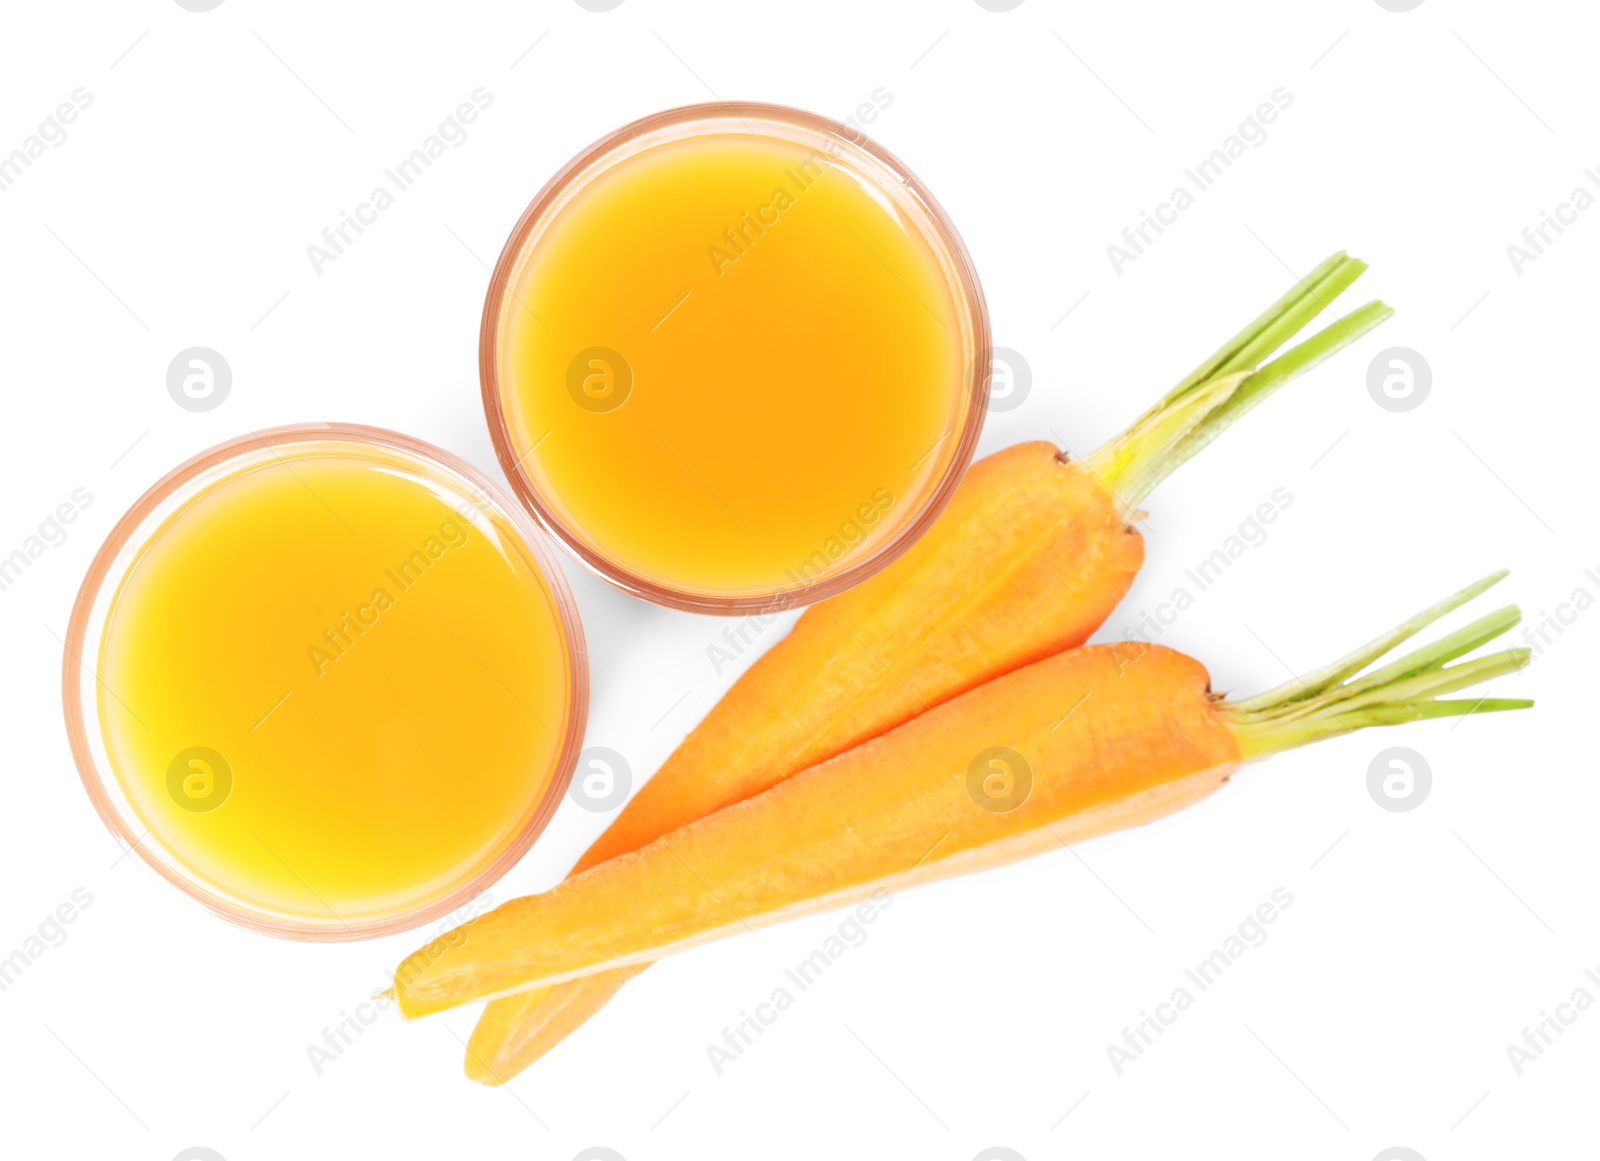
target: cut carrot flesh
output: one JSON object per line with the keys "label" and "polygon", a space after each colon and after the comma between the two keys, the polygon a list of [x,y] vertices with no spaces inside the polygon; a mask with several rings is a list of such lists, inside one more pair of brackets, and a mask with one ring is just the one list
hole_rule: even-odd
{"label": "cut carrot flesh", "polygon": [[1084,642],[1119,603],[1143,560],[1142,538],[1125,524],[1116,502],[1076,463],[1063,463],[1051,444],[1026,442],[975,463],[947,511],[897,564],[842,595],[814,607],[746,673],[644,786],[577,864],[577,871],[642,846],[667,830],[760,792],[794,773],[871,738],[1000,673]]}
{"label": "cut carrot flesh", "polygon": [[1497,574],[1439,603],[1333,665],[1266,694],[1231,705],[1212,694],[1202,665],[1163,647],[1121,644],[1068,650],[987,683],[883,735],[628,853],[576,875],[545,894],[513,900],[419,950],[397,968],[394,990],[400,1012],[407,1018],[637,965],[760,925],[850,905],[871,896],[1001,864],[1166,815],[1214,792],[1241,761],[1368,726],[1524,707],[1532,703],[1514,699],[1443,700],[1440,696],[1522,668],[1529,657],[1524,648],[1450,664],[1508,630],[1520,617],[1515,608],[1502,609],[1364,676],[1356,676],[1400,642],[1501,579]]}
{"label": "cut carrot flesh", "polygon": [[[905,556],[858,588],[815,607],[738,681],[575,866],[574,873],[636,849],[660,835],[765,789],[992,678],[1087,640],[1120,601],[1143,560],[1142,538],[1129,526],[1139,502],[1160,480],[1262,399],[1388,317],[1388,307],[1369,303],[1267,365],[1264,361],[1361,275],[1365,264],[1336,253],[1216,352],[1127,431],[1084,461],[1069,461],[1049,443],[1022,443],[975,462],[945,512]],[[586,979],[490,1004],[467,1046],[466,1071],[483,1083],[501,1083],[541,1056],[638,972],[632,969],[607,985]]]}
{"label": "cut carrot flesh", "polygon": [[[1215,790],[1242,757],[1238,740],[1208,694],[1205,669],[1172,650],[1151,649],[1133,665],[1115,648],[1072,649],[997,679],[865,744],[632,852],[580,874],[542,895],[513,900],[458,931],[456,942],[437,941],[403,964],[395,976],[400,1009],[408,1019],[462,1003],[644,962],[755,926],[856,903],[880,888],[893,890],[1010,861],[1172,812]],[[968,768],[998,747],[1021,756],[1031,790],[1015,809],[1000,813],[983,805],[982,781],[1002,771],[980,764],[976,797]]]}

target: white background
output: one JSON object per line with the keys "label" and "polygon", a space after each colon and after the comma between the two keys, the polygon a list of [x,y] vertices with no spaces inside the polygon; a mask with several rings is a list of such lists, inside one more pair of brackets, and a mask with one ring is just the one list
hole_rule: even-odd
{"label": "white background", "polygon": [[[169,1159],[195,1144],[249,1158],[569,1157],[602,1144],[629,1158],[971,1157],[998,1144],[1027,1157],[1371,1158],[1395,1144],[1441,1159],[1571,1156],[1592,1145],[1600,1009],[1591,1009],[1519,1077],[1505,1049],[1600,967],[1592,732],[1600,612],[1586,612],[1502,693],[1538,697],[1536,711],[1352,736],[1254,766],[1188,814],[989,874],[908,893],[738,1061],[716,1076],[705,1049],[837,926],[828,916],[743,936],[653,969],[570,1041],[501,1092],[464,1081],[459,1062],[475,1009],[404,1025],[390,1012],[319,1076],[306,1048],[368,995],[417,937],[335,947],[280,942],[228,927],[120,853],[81,791],[60,722],[58,638],[86,563],[119,514],[171,465],[243,430],[312,419],[382,424],[433,441],[498,476],[478,400],[475,343],[487,269],[524,205],[561,162],[613,127],[657,109],[719,97],[775,100],[843,118],[881,85],[894,99],[870,129],[937,193],[976,258],[1001,343],[1032,366],[1031,397],[987,424],[982,451],[1041,436],[1083,452],[1109,437],[1327,252],[1345,246],[1374,266],[1341,305],[1380,295],[1400,312],[1384,328],[1263,407],[1150,498],[1147,568],[1101,638],[1118,638],[1280,486],[1293,506],[1162,638],[1207,663],[1218,688],[1253,692],[1319,664],[1495,566],[1516,570],[1494,596],[1554,613],[1599,565],[1588,460],[1597,416],[1593,347],[1600,212],[1586,212],[1518,275],[1505,249],[1600,166],[1593,63],[1596,23],[1586,5],[1431,1],[1397,14],[1369,0],[1082,5],[1030,0],[1000,15],[969,0],[625,3],[603,15],[561,0],[431,6],[230,0],[203,15],[162,0],[8,6],[0,36],[0,152],[9,152],[80,85],[94,104],[0,199],[4,510],[0,546],[8,554],[76,487],[95,497],[69,536],[0,596],[8,779],[0,824],[0,957],[81,886],[94,903],[0,1000],[0,1122],[5,1156]],[[591,743],[620,750],[642,778],[728,686],[707,658],[723,624],[639,604],[569,566],[593,653]],[[495,97],[470,134],[320,276],[304,250],[480,85]],[[1295,901],[1255,948],[1119,1077],[1105,1051],[1279,886]],[[1281,85],[1294,104],[1143,256],[1116,274],[1105,250]],[[552,884],[606,820],[566,804],[537,849],[493,891],[496,900]],[[206,415],[180,410],[164,388],[168,361],[193,344],[222,351],[235,375],[231,397]],[[1433,368],[1432,394],[1403,415],[1379,408],[1366,390],[1367,363],[1392,344],[1416,349]],[[1365,787],[1372,756],[1399,743],[1426,755],[1434,788],[1414,812],[1380,810]]]}

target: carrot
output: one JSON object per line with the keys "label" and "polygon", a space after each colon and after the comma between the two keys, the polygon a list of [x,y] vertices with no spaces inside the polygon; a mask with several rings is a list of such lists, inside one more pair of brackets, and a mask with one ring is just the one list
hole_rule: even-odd
{"label": "carrot", "polygon": [[397,969],[394,993],[407,1019],[465,1003],[637,965],[763,924],[862,902],[881,889],[892,891],[998,865],[1169,814],[1216,791],[1240,763],[1351,730],[1426,718],[1527,707],[1523,700],[1440,700],[1441,695],[1523,667],[1529,650],[1512,650],[1449,664],[1510,629],[1521,617],[1515,607],[1504,608],[1363,677],[1355,676],[1399,643],[1503,578],[1503,572],[1471,586],[1326,668],[1255,698],[1231,704],[1213,691],[1200,663],[1164,647],[1130,644],[1072,649],[1000,677],[827,762],[572,878],[542,895],[515,899],[418,951]]}
{"label": "carrot", "polygon": [[[1129,525],[1140,502],[1163,478],[1266,396],[1383,321],[1392,312],[1380,303],[1369,303],[1263,367],[1259,365],[1358,278],[1365,264],[1336,253],[1202,364],[1123,434],[1083,460],[1069,460],[1048,442],[1021,443],[974,463],[944,513],[906,554],[872,579],[805,612],[790,633],[749,669],[629,803],[577,864],[573,874],[644,845],[659,835],[767,789],[798,771],[853,747],[989,679],[1088,640],[1124,595],[1143,560],[1142,538]],[[551,995],[530,993],[488,1007],[468,1044],[466,1071],[471,1078],[494,1085],[514,1076],[605,1003],[642,965],[610,978],[578,981]]]}

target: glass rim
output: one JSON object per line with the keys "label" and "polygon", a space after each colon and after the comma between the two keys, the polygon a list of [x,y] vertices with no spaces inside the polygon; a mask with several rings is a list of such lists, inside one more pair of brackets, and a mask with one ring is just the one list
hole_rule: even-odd
{"label": "glass rim", "polygon": [[[589,699],[588,655],[578,609],[556,555],[526,511],[485,473],[455,455],[419,439],[374,426],[329,422],[285,425],[229,439],[191,457],[155,481],[123,514],[97,551],[75,597],[64,643],[62,687],[64,717],[74,764],[97,814],[115,837],[161,877],[216,915],[246,929],[282,938],[316,942],[348,942],[404,932],[452,912],[480,895],[518,862],[547,827],[568,788],[584,741]],[[99,722],[85,718],[85,709],[98,704],[98,674],[83,657],[90,629],[103,634],[106,608],[95,613],[108,584],[119,584],[126,571],[123,554],[148,542],[153,517],[172,504],[201,493],[216,482],[212,474],[245,455],[296,443],[337,442],[386,448],[442,469],[478,491],[515,532],[550,595],[568,664],[567,704],[562,741],[552,759],[549,782],[522,828],[503,851],[461,885],[437,899],[399,914],[366,920],[302,921],[249,907],[200,882],[140,826],[112,769],[102,771],[90,736],[98,737]],[[81,673],[87,669],[93,679],[86,688]],[[98,668],[98,638],[92,647]]]}
{"label": "glass rim", "polygon": [[[509,235],[491,275],[480,324],[479,369],[482,398],[494,450],[513,493],[542,529],[592,572],[623,591],[657,605],[704,614],[737,615],[801,607],[842,593],[881,571],[911,547],[945,509],[973,459],[986,416],[992,370],[990,318],[976,268],[955,227],[937,200],[902,161],[858,129],[808,111],[778,104],[743,101],[715,101],[670,108],[630,122],[593,142],[561,167],[529,203]],[[943,474],[925,493],[920,510],[895,533],[860,559],[809,581],[769,592],[719,594],[675,587],[640,574],[590,546],[540,495],[512,444],[508,419],[502,402],[499,353],[503,316],[513,294],[510,283],[536,229],[570,186],[612,155],[645,135],[702,121],[748,118],[774,122],[825,135],[863,153],[898,180],[933,225],[924,241],[944,251],[961,294],[972,337],[972,354],[965,372],[966,414]]]}

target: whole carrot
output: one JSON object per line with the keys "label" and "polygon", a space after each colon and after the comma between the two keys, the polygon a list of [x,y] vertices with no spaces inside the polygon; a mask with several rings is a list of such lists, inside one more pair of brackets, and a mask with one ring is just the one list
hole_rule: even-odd
{"label": "whole carrot", "polygon": [[[573,869],[576,873],[767,788],[1000,674],[1086,641],[1119,602],[1143,561],[1142,538],[1129,526],[1140,502],[1163,478],[1269,394],[1383,321],[1391,312],[1379,302],[1365,305],[1270,363],[1260,365],[1359,277],[1366,265],[1337,253],[1211,356],[1123,434],[1083,460],[1069,460],[1048,442],[1022,443],[975,462],[944,513],[903,557],[864,584],[806,611],[790,633],[749,669],[622,811]],[[540,992],[489,1005],[468,1043],[466,1074],[484,1083],[502,1083],[550,1049],[646,964]]]}
{"label": "whole carrot", "polygon": [[1171,813],[1216,791],[1240,763],[1351,730],[1426,718],[1527,707],[1531,701],[1439,698],[1525,665],[1527,649],[1450,663],[1509,630],[1520,618],[1514,606],[1492,614],[1365,676],[1355,676],[1399,643],[1501,579],[1503,572],[1471,586],[1338,662],[1259,697],[1231,704],[1214,692],[1200,663],[1161,646],[1125,645],[1072,649],[1001,677],[846,753],[572,878],[545,894],[513,900],[415,953],[396,970],[395,991],[401,1013],[410,1019],[464,1003],[637,965],[763,924],[857,903],[873,895],[998,865]]}

